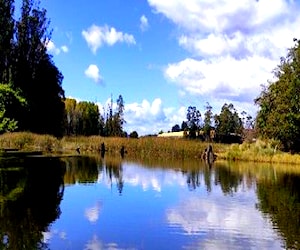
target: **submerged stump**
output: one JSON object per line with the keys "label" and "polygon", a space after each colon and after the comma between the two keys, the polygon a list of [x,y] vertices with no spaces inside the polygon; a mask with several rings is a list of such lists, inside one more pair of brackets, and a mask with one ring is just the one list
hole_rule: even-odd
{"label": "submerged stump", "polygon": [[205,162],[209,164],[209,165],[213,164],[214,160],[215,162],[216,156],[213,152],[213,149],[211,145],[210,145],[206,148],[205,149],[202,155],[202,159],[206,161]]}

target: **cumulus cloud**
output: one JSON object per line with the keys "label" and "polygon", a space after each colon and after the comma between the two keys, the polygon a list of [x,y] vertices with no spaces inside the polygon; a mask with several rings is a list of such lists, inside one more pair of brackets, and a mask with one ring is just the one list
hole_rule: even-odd
{"label": "cumulus cloud", "polygon": [[147,17],[144,15],[142,15],[140,19],[140,28],[142,32],[143,30],[143,32],[147,30],[149,27],[149,25]]}
{"label": "cumulus cloud", "polygon": [[65,45],[61,46],[60,48],[56,46],[54,42],[50,40],[50,41],[47,42],[47,51],[52,54],[57,55],[58,55],[62,52],[67,53],[68,51],[68,47]]}
{"label": "cumulus cloud", "polygon": [[123,43],[132,44],[136,44],[136,42],[134,36],[130,34],[124,33],[120,31],[118,31],[113,27],[107,26],[109,25],[99,26],[93,25],[87,29],[82,31],[82,35],[91,49],[93,53],[96,53],[99,48],[104,45],[112,46],[118,42]]}
{"label": "cumulus cloud", "polygon": [[273,77],[272,70],[278,65],[281,56],[285,56],[289,47],[293,46],[293,37],[300,37],[300,32],[298,25],[300,21],[299,10],[299,5],[296,1],[278,0],[271,1],[267,0],[256,1],[252,0],[247,0],[235,2],[228,0],[221,1],[215,0],[209,0],[199,1],[195,0],[185,1],[174,0],[170,1],[148,0],[149,5],[153,8],[155,12],[163,15],[173,22],[179,29],[178,44],[191,53],[192,57],[183,59],[182,61],[170,63],[165,70],[165,77],[179,86],[181,93],[196,94],[203,96],[213,96],[217,98],[222,98],[226,101],[252,102],[261,90],[261,84],[265,84]]}
{"label": "cumulus cloud", "polygon": [[89,78],[93,79],[96,83],[100,82],[102,78],[100,74],[100,72],[98,66],[94,64],[91,64],[85,71],[85,75]]}
{"label": "cumulus cloud", "polygon": [[61,50],[65,53],[67,53],[69,51],[68,47],[64,45],[64,46],[61,47]]}
{"label": "cumulus cloud", "polygon": [[[267,58],[258,56],[254,56],[250,58],[245,58],[240,60],[236,60],[229,56],[224,57],[217,57],[214,61],[206,59],[198,60],[188,58],[178,63],[169,64],[165,72],[166,77],[171,81],[174,82],[185,91],[191,94],[208,95],[212,95],[216,98],[224,99],[229,98],[232,100],[244,101],[243,100],[251,102],[257,93],[257,90],[264,81],[270,77],[270,69],[273,65],[273,61]],[[257,71],[261,74],[256,74]]]}
{"label": "cumulus cloud", "polygon": [[125,105],[125,119],[126,121],[125,128],[128,132],[137,131],[139,135],[143,135],[151,133],[157,134],[160,130],[166,131],[170,130],[176,123],[181,124],[184,119],[185,121],[185,114],[182,110],[187,110],[182,106],[178,111],[173,108],[164,108],[161,98],[157,98],[150,102],[144,99],[141,103],[137,103],[137,102]]}

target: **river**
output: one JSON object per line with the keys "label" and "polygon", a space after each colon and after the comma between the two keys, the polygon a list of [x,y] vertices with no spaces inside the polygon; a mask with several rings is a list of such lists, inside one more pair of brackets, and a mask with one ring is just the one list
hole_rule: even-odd
{"label": "river", "polygon": [[5,158],[0,160],[0,249],[49,249],[53,250],[74,249],[96,250],[105,249],[277,249],[300,249],[300,171],[294,171],[295,167],[276,166],[248,163],[239,163],[217,162],[211,167],[200,161],[191,160],[179,161],[138,160],[106,156],[102,158],[98,156],[48,157]]}

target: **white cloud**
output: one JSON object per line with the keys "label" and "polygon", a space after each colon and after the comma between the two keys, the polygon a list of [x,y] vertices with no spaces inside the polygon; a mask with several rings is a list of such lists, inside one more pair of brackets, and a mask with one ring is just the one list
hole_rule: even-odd
{"label": "white cloud", "polygon": [[51,41],[51,40],[47,42],[47,48],[48,52],[55,55],[59,55],[62,52],[67,53],[68,51],[68,47],[65,45],[61,46],[60,48],[56,47],[56,46],[53,41]]}
{"label": "white cloud", "polygon": [[61,47],[61,50],[66,53],[69,51],[68,47],[65,45]]}
{"label": "white cloud", "polygon": [[126,122],[125,126],[125,130],[129,132],[137,131],[139,135],[152,134],[157,134],[161,130],[166,131],[171,130],[172,126],[178,123],[180,125],[185,118],[185,114],[182,110],[187,110],[182,106],[178,111],[173,108],[164,108],[161,98],[156,98],[151,102],[144,100],[140,103],[133,103],[125,105],[125,118]]}
{"label": "white cloud", "polygon": [[[133,131],[138,131],[139,136],[151,134],[157,134],[160,130],[166,131],[171,130],[172,126],[176,124],[181,125],[182,121],[185,120],[186,112],[185,114],[186,108],[181,106],[178,110],[172,107],[164,108],[161,98],[155,98],[152,102],[148,100],[144,99],[141,103],[133,102],[135,103],[125,103],[124,118],[126,122],[124,125],[124,130],[129,133]],[[107,107],[111,104],[111,99],[109,98],[103,103],[97,102],[101,115],[105,116]],[[113,111],[118,107],[115,101],[113,104]]]}
{"label": "white cloud", "polygon": [[149,25],[147,17],[144,15],[142,15],[140,19],[140,28],[142,32],[143,30],[143,32],[147,30],[149,27]]}
{"label": "white cloud", "polygon": [[113,27],[109,27],[108,25],[103,26],[99,26],[93,25],[87,29],[82,31],[82,34],[88,45],[91,49],[93,53],[96,53],[98,49],[99,48],[105,44],[109,46],[112,46],[118,42],[123,43],[132,44],[136,44],[136,42],[134,36],[130,34],[125,33],[118,31]]}
{"label": "white cloud", "polygon": [[202,59],[204,60],[197,60],[188,58],[178,63],[170,64],[165,71],[166,77],[177,84],[181,88],[190,94],[198,94],[204,96],[208,96],[212,95],[215,98],[238,100],[253,101],[253,96],[257,95],[261,84],[265,82],[265,80],[271,77],[270,72],[273,65],[272,60],[263,57],[255,56],[248,58],[237,60],[229,56],[224,57],[218,57],[213,60]]}
{"label": "white cloud", "polygon": [[[178,0],[167,1],[153,0],[148,0],[149,5],[153,7],[157,13],[160,13],[164,15],[179,26],[189,31],[199,31],[202,33],[210,33],[229,32],[233,30],[243,30],[247,31],[254,30],[254,33],[263,26],[267,26],[271,27],[274,22],[278,22],[281,17],[290,17],[291,11],[295,11],[294,6],[294,1],[278,0],[271,1],[267,0],[253,1],[255,0],[244,0],[235,2],[228,0],[218,1],[220,0],[205,0],[201,1],[197,0],[182,1]],[[296,16],[296,12],[292,13]]]}
{"label": "white cloud", "polygon": [[183,59],[182,61],[171,63],[165,69],[165,77],[177,85],[181,94],[195,94],[228,102],[238,101],[245,104],[253,103],[253,99],[261,92],[261,84],[265,84],[273,77],[272,70],[279,64],[281,56],[285,56],[289,47],[293,46],[293,37],[300,37],[300,31],[297,25],[300,23],[299,8],[296,1],[280,0],[271,1],[267,0],[256,1],[252,0],[233,1],[227,0],[205,0],[201,1],[195,0],[186,1],[174,0],[170,1],[148,0],[149,5],[158,13],[164,15],[179,28],[178,44],[191,53],[192,57]]}
{"label": "white cloud", "polygon": [[101,81],[102,77],[101,77],[99,69],[97,65],[92,64],[85,70],[85,74],[87,77],[92,79],[97,83]]}

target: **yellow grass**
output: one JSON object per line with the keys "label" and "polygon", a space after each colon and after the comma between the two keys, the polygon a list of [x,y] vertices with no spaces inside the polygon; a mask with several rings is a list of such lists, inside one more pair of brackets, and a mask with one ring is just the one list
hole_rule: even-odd
{"label": "yellow grass", "polygon": [[[7,133],[0,135],[0,149],[15,149],[29,151],[33,151],[37,150],[49,153],[59,153],[76,154],[76,148],[80,148],[81,154],[95,153],[99,153],[101,143],[104,143],[108,154],[119,154],[122,146],[124,146],[128,157],[147,159],[162,159],[166,161],[169,159],[200,159],[204,149],[208,146],[207,142],[177,138],[148,137],[136,139],[109,137],[92,136],[88,137],[81,136],[75,137],[65,137],[58,139],[49,135],[41,135],[25,132],[20,132],[16,133]],[[264,141],[258,141],[254,143],[234,144],[230,145],[214,143],[211,144],[218,160],[243,161],[256,162],[277,163],[300,164],[300,155],[281,152],[277,150],[276,142],[272,141],[262,142]]]}

